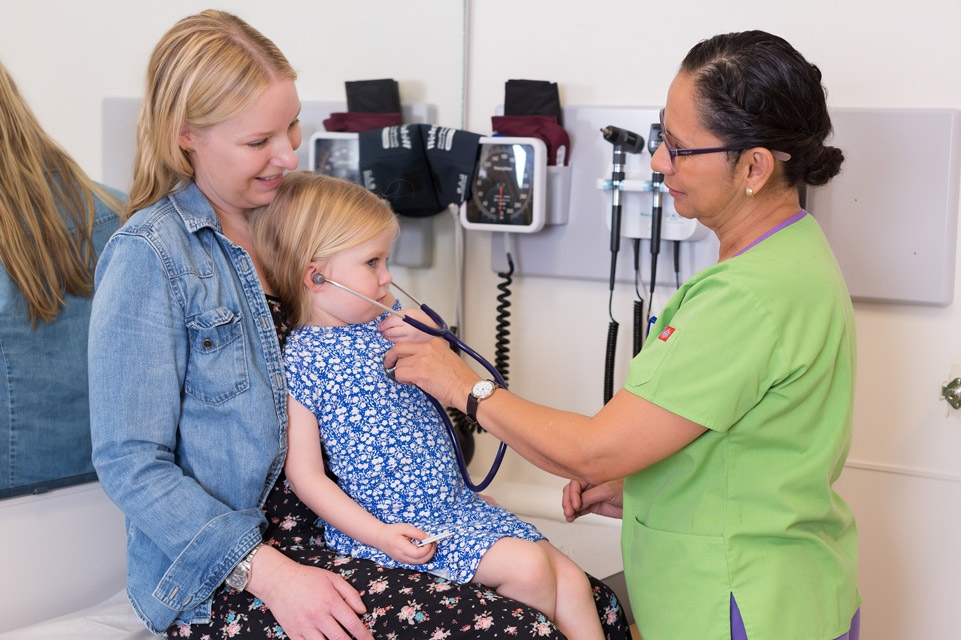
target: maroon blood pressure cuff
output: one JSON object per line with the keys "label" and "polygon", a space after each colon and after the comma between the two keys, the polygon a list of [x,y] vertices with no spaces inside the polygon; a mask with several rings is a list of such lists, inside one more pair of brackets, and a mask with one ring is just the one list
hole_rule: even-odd
{"label": "maroon blood pressure cuff", "polygon": [[396,214],[412,217],[426,217],[436,215],[452,204],[460,204],[466,199],[470,178],[476,161],[480,135],[466,131],[426,124],[410,124],[360,132],[359,137],[359,166],[362,180],[365,187],[388,200]]}
{"label": "maroon blood pressure cuff", "polygon": [[532,137],[541,139],[548,148],[548,165],[567,165],[570,155],[570,141],[568,133],[557,122],[556,118],[552,116],[505,116],[492,116],[492,128],[495,134],[505,136]]}
{"label": "maroon blood pressure cuff", "polygon": [[332,113],[323,123],[326,131],[349,132],[358,132],[398,125],[403,122],[402,117],[398,83],[392,79],[377,79],[373,80],[349,81],[345,82],[347,105],[347,112]]}

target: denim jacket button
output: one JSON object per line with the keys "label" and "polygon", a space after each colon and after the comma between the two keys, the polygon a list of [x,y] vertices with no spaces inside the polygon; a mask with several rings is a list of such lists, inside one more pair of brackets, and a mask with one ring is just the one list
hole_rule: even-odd
{"label": "denim jacket button", "polygon": [[211,340],[209,339],[205,339],[203,343],[204,348],[208,348],[212,347],[213,344]]}

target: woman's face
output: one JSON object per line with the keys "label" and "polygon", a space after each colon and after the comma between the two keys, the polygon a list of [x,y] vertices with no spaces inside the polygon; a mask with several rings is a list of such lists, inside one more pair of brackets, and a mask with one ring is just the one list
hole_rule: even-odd
{"label": "woman's face", "polygon": [[252,210],[270,203],[285,171],[295,169],[298,163],[295,153],[301,142],[301,132],[298,118],[301,106],[294,82],[288,79],[278,79],[271,83],[263,93],[240,114],[202,130],[186,130],[181,137],[181,147],[194,149],[190,154],[194,170],[194,179],[198,187],[219,214],[246,215]]}
{"label": "woman's face", "polygon": [[[387,287],[393,280],[386,266],[394,236],[394,229],[387,229],[376,236],[356,246],[337,252],[321,265],[320,273],[335,282],[388,306],[394,301]],[[312,295],[310,324],[326,326],[341,326],[366,323],[383,313],[382,309],[350,293],[330,284],[325,284]]]}
{"label": "woman's face", "polygon": [[[732,165],[725,152],[676,157],[673,167],[666,147],[662,144],[651,159],[652,170],[665,174],[664,183],[674,200],[674,209],[683,217],[697,219],[710,228],[715,229],[728,213],[737,210],[744,198],[739,171],[741,162]],[[693,79],[684,73],[677,75],[669,89],[664,115],[664,135],[676,149],[726,147],[723,142],[703,127],[699,120]]]}

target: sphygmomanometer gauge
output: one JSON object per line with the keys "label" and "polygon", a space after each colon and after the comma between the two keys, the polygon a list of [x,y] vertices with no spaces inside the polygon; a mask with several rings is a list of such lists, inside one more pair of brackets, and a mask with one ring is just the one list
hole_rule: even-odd
{"label": "sphygmomanometer gauge", "polygon": [[534,138],[490,137],[481,139],[478,159],[471,182],[471,195],[461,207],[461,221],[464,227],[491,231],[532,232],[540,230],[544,226],[545,214],[546,146],[541,140]]}
{"label": "sphygmomanometer gauge", "polygon": [[359,139],[357,133],[341,132],[316,132],[311,139],[309,166],[313,171],[334,177],[348,180],[355,183],[360,184],[361,180],[359,165]]}

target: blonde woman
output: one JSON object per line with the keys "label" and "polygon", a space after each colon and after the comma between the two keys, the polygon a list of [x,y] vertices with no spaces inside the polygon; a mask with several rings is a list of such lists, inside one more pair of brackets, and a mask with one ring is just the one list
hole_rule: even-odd
{"label": "blonde woman", "polygon": [[[340,556],[326,549],[317,519],[283,480],[287,435],[287,389],[280,343],[288,331],[284,309],[260,265],[263,257],[251,241],[251,213],[273,200],[284,173],[297,167],[295,151],[301,141],[296,74],[276,45],[238,17],[214,10],[181,19],[157,44],[147,68],[147,91],[138,129],[138,152],[128,220],[107,246],[99,264],[90,335],[91,415],[95,464],[105,490],[128,518],[128,598],[152,632],[170,637],[313,638],[430,637],[436,615],[452,617],[451,637],[474,637],[475,611],[451,602],[481,602],[486,590],[435,583],[432,576]],[[506,598],[487,602],[482,622],[502,629],[537,624],[538,613]]]}
{"label": "blonde woman", "polygon": [[87,333],[97,256],[120,223],[118,216],[125,195],[94,182],[56,142],[44,131],[4,66],[0,63],[0,264],[0,371],[4,372],[0,389],[0,490],[63,478],[92,477],[87,396]]}

